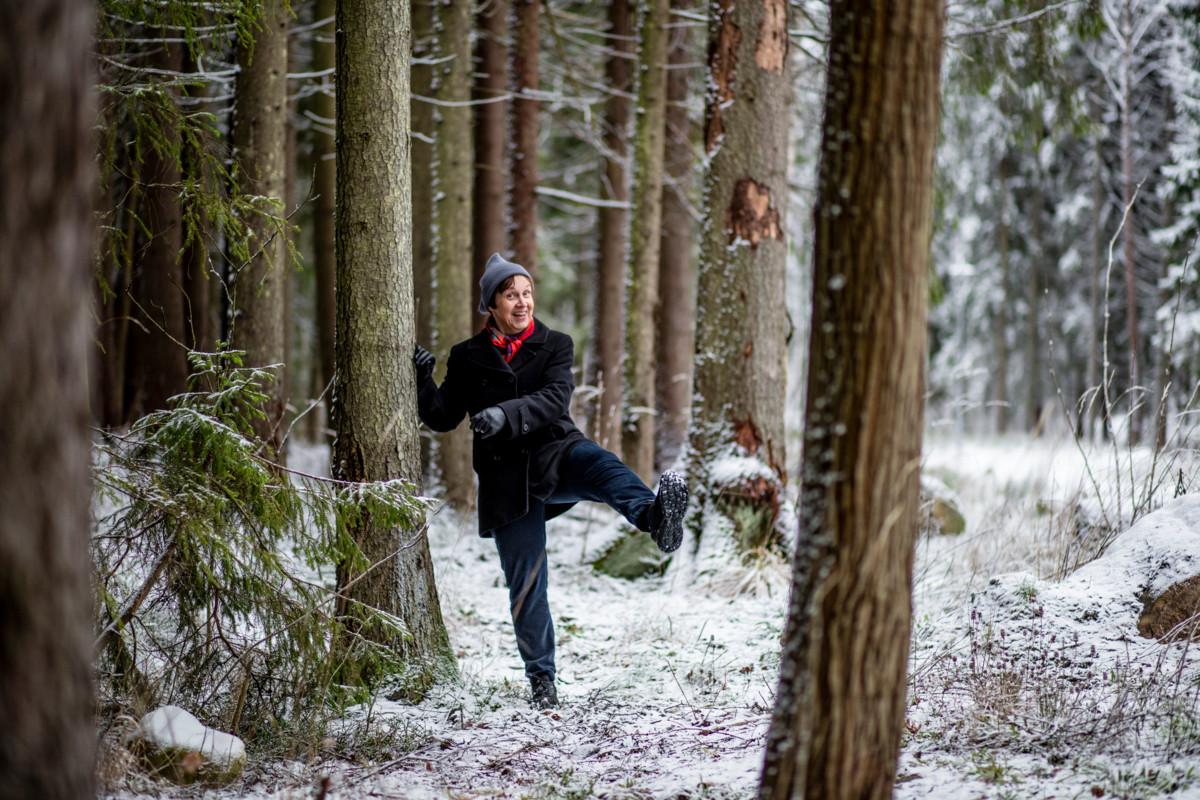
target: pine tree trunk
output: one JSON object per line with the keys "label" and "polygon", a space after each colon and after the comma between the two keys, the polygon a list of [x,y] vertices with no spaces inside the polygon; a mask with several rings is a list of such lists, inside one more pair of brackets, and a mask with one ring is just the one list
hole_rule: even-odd
{"label": "pine tree trunk", "polygon": [[650,482],[654,469],[655,441],[655,385],[656,359],[654,323],[658,292],[666,83],[666,26],[670,0],[646,0],[639,9],[638,32],[639,41],[636,121],[633,143],[633,181],[630,222],[630,252],[627,279],[627,309],[625,327],[623,456],[627,464],[645,480]]}
{"label": "pine tree trunk", "polygon": [[[183,259],[185,298],[185,341],[192,350],[211,352],[216,349],[217,332],[213,298],[216,281],[212,279],[209,252],[209,223],[202,208],[196,207],[189,210],[198,220],[199,230],[194,233],[185,248]],[[201,143],[186,142],[183,153],[184,170],[190,178],[211,190],[202,162]],[[191,87],[187,93],[194,99],[205,99],[210,95],[209,86]],[[196,72],[197,66],[190,54],[185,52],[185,72]],[[200,113],[212,111],[208,103],[202,103],[194,109]]]}
{"label": "pine tree trunk", "polygon": [[7,376],[0,383],[0,419],[5,420],[0,460],[0,566],[0,701],[5,729],[0,744],[0,793],[7,797],[70,800],[95,797],[92,665],[91,661],[92,591],[89,569],[90,457],[87,363],[92,336],[88,306],[93,253],[92,247],[96,105],[93,96],[93,4],[82,0],[31,0],[0,5],[0,136],[0,195],[8,199],[0,211],[0,358]]}
{"label": "pine tree trunk", "polygon": [[[735,536],[739,549],[778,548],[780,538],[776,523],[785,475],[784,417],[787,319],[784,302],[787,147],[787,83],[786,0],[761,0],[747,4],[723,0],[711,6],[705,145],[709,160],[699,282],[694,405],[690,436],[694,455],[690,467],[702,514],[713,508],[735,520]],[[733,454],[758,460],[762,469],[729,485],[714,485],[708,474],[708,465]]]}
{"label": "pine tree trunk", "polygon": [[[592,435],[600,445],[621,455],[621,409],[623,389],[622,361],[624,349],[625,274],[626,238],[629,215],[627,208],[603,207],[599,210],[599,233],[595,327],[595,374],[593,382],[600,387]],[[603,199],[624,202],[628,200],[627,146],[629,122],[629,100],[625,95],[629,92],[632,54],[633,20],[628,0],[615,0],[609,6],[609,33],[607,44],[611,51],[606,65],[606,75],[611,94],[607,100],[602,141],[606,150],[601,188]]]}
{"label": "pine tree trunk", "polygon": [[[995,364],[993,400],[995,404],[995,415],[996,433],[1007,434],[1010,424],[1010,405],[1008,389],[1009,356],[1008,331],[1010,325],[1011,289],[1011,252],[1009,230],[1007,196],[1000,199],[999,219],[996,232],[997,238],[997,249],[1001,270],[1001,299],[994,313],[993,335],[994,339]],[[1007,189],[1008,181],[1003,180],[1001,185]],[[1007,178],[1006,171],[1001,166],[1001,174]]]}
{"label": "pine tree trunk", "polygon": [[[691,183],[692,155],[692,137],[687,105],[689,84],[687,65],[692,59],[689,30],[687,25],[672,29],[668,60],[665,153],[659,287],[660,301],[657,318],[658,366],[656,389],[659,409],[658,456],[660,467],[666,467],[677,457],[686,440],[691,398],[696,302],[696,285],[693,255],[693,225],[688,202]],[[692,9],[692,0],[673,0],[672,9],[687,10]]]}
{"label": "pine tree trunk", "polygon": [[[437,285],[435,295],[436,342],[440,351],[448,354],[449,347],[471,335],[474,309],[470,307],[473,251],[469,233],[472,227],[473,149],[471,126],[472,110],[468,104],[471,94],[471,0],[449,0],[444,6],[438,38],[437,97],[442,104],[437,109],[435,192]],[[473,509],[475,500],[471,430],[465,425],[439,438],[438,453],[447,499],[456,509]],[[439,363],[439,379],[444,377],[444,363]]]}
{"label": "pine tree trunk", "polygon": [[[337,154],[337,370],[333,416],[337,431],[333,459],[334,477],[349,481],[403,479],[417,484],[420,475],[415,376],[410,362],[414,345],[410,186],[409,73],[410,20],[408,4],[382,0],[339,0],[337,12],[337,121],[339,134]],[[405,687],[410,696],[419,696],[438,678],[455,667],[439,605],[428,544],[423,532],[381,528],[365,516],[351,532],[373,569],[364,574],[353,574],[342,564],[337,585],[350,600],[339,603],[339,612],[352,630],[393,647],[408,664]],[[403,638],[377,626],[364,626],[354,612],[364,605],[397,616],[411,634]],[[359,670],[358,680],[378,678]],[[352,679],[357,665],[350,664],[347,679]]]}
{"label": "pine tree trunk", "polygon": [[[1122,99],[1120,106],[1120,143],[1122,200],[1123,208],[1128,210],[1128,217],[1121,231],[1121,248],[1126,287],[1126,307],[1129,403],[1128,441],[1131,446],[1141,443],[1145,400],[1145,396],[1141,391],[1141,378],[1139,370],[1139,313],[1136,283],[1135,221],[1139,215],[1135,213],[1134,204],[1136,180],[1134,173],[1133,128],[1133,107],[1132,86],[1135,78],[1131,75],[1134,55],[1127,45],[1122,51],[1118,78]],[[1130,3],[1122,6],[1122,28],[1127,31],[1132,30]]]}
{"label": "pine tree trunk", "polygon": [[1042,273],[1042,254],[1046,252],[1044,245],[1042,217],[1044,206],[1041,189],[1034,185],[1029,202],[1029,220],[1032,245],[1028,258],[1028,273],[1026,281],[1025,358],[1026,382],[1026,400],[1025,427],[1027,432],[1037,435],[1041,434],[1041,417],[1043,404],[1042,371],[1041,304],[1043,280]]}
{"label": "pine tree trunk", "polygon": [[541,0],[514,0],[516,11],[512,76],[516,96],[513,102],[513,146],[510,172],[512,181],[510,206],[512,215],[510,240],[515,261],[523,266],[536,278],[537,181],[539,102],[528,95],[539,89],[539,21]]}
{"label": "pine tree trunk", "polygon": [[[286,160],[288,29],[288,16],[282,0],[263,0],[262,25],[252,45],[239,47],[235,99],[233,141],[240,192],[270,198],[278,203],[274,212],[283,215],[287,172]],[[239,264],[234,286],[233,346],[246,352],[245,362],[249,367],[282,364],[285,359],[286,234],[278,234],[270,222],[257,217],[248,221],[256,234],[251,243],[252,258],[246,265]],[[265,406],[266,419],[256,423],[256,433],[274,458],[282,458],[283,418],[287,385],[281,368],[265,390],[269,397]]]}
{"label": "pine tree trunk", "polygon": [[760,798],[891,798],[903,730],[922,433],[929,246],[944,10],[941,0],[913,0],[898,7],[856,0],[839,0],[831,5],[829,60],[815,224],[813,298],[798,539],[774,717],[768,735]]}
{"label": "pine tree trunk", "polygon": [[[185,390],[187,373],[184,315],[184,275],[180,260],[182,245],[182,209],[180,199],[180,164],[170,155],[160,153],[148,142],[142,142],[143,161],[140,172],[142,187],[141,222],[149,239],[138,233],[132,311],[136,323],[129,330],[126,370],[127,396],[127,419],[133,419],[151,411],[166,408],[170,397]],[[153,68],[180,72],[183,65],[183,45],[167,44],[153,59]],[[173,132],[163,131],[170,138]]]}
{"label": "pine tree trunk", "polygon": [[[428,63],[418,63],[411,66],[411,98],[410,103],[412,132],[412,251],[415,286],[417,342],[428,348],[433,347],[434,315],[434,276],[436,267],[434,257],[434,139],[436,135],[435,107],[428,98],[433,98],[435,67]],[[436,35],[436,0],[411,0],[414,56],[425,62],[431,61],[435,55]],[[429,460],[427,451],[422,461]]]}
{"label": "pine tree trunk", "polygon": [[[479,280],[487,260],[493,252],[504,252],[506,248],[506,148],[509,105],[508,100],[481,103],[475,107],[475,166],[473,196],[473,270],[471,310],[479,305]],[[481,6],[478,17],[477,60],[476,68],[478,75],[473,96],[476,101],[487,101],[508,94],[508,40],[510,5],[508,0],[494,0]]]}
{"label": "pine tree trunk", "polygon": [[[322,80],[326,89],[313,96],[313,112],[324,121],[314,131],[315,192],[317,196],[313,231],[316,284],[317,332],[320,362],[320,393],[332,383],[335,366],[334,338],[336,321],[335,282],[336,270],[334,220],[336,183],[334,121],[336,110],[334,91],[336,79],[332,76]],[[335,69],[334,27],[332,21],[317,31],[313,47],[314,71]],[[316,19],[332,18],[335,13],[335,0],[317,0]]]}

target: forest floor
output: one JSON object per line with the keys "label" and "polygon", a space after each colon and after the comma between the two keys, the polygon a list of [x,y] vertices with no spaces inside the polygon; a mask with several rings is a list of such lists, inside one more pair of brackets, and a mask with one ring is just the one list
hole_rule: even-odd
{"label": "forest floor", "polygon": [[[461,684],[440,686],[419,706],[381,700],[354,713],[363,753],[353,760],[253,763],[243,782],[207,796],[273,798],[745,798],[754,796],[773,698],[786,599],[788,564],[733,568],[723,547],[709,540],[694,553],[687,544],[664,576],[625,582],[596,574],[588,562],[625,524],[606,508],[584,503],[549,525],[552,609],[557,623],[560,709],[533,711],[508,619],[506,592],[492,542],[476,536],[473,518],[440,513],[429,531],[443,610],[459,662]],[[1115,481],[1068,442],[966,441],[932,437],[924,466],[953,492],[967,520],[966,534],[924,537],[919,545],[908,722],[896,796],[950,798],[1200,797],[1200,649],[1141,639],[1129,601],[1138,587],[1101,587],[1128,574],[1123,561],[1083,581],[1069,576],[1074,563],[1088,560],[1077,520],[1103,517],[1099,502],[1086,498],[1089,472],[1097,477],[1109,517],[1117,517]],[[1200,531],[1199,494],[1172,502],[1155,517],[1168,539],[1191,547],[1190,528]],[[144,785],[110,795],[123,800],[196,791]],[[294,454],[295,460],[320,460],[320,450]],[[1159,491],[1169,501],[1174,479]]]}

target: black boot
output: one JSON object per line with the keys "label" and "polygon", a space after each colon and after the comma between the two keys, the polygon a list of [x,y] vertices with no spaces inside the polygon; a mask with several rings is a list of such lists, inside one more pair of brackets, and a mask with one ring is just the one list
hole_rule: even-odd
{"label": "black boot", "polygon": [[661,476],[656,498],[650,510],[649,519],[650,534],[657,545],[663,552],[673,552],[682,544],[683,530],[682,524],[688,502],[688,489],[684,479],[679,473],[668,471]]}
{"label": "black boot", "polygon": [[554,680],[547,675],[530,675],[532,706],[537,709],[546,709],[558,707],[558,698]]}

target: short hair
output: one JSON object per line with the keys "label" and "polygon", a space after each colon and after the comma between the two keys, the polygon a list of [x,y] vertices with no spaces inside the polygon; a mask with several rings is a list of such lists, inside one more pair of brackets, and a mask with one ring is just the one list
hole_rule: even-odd
{"label": "short hair", "polygon": [[[494,292],[488,303],[489,308],[496,308],[496,296],[511,287],[517,277],[525,278],[525,275],[519,274],[514,274],[505,279]],[[533,287],[533,282],[530,280],[531,288]]]}

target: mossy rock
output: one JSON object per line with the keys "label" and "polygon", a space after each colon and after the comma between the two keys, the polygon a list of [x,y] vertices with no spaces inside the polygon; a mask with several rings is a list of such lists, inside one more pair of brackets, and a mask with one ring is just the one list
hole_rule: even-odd
{"label": "mossy rock", "polygon": [[245,756],[225,764],[206,760],[199,751],[183,747],[159,747],[143,740],[137,740],[131,749],[138,757],[144,769],[152,775],[166,779],[178,785],[200,784],[208,787],[217,788],[225,786],[240,776],[245,765]]}
{"label": "mossy rock", "polygon": [[592,562],[593,568],[602,574],[617,578],[630,580],[652,575],[662,575],[671,559],[659,549],[649,534],[641,531],[632,531],[619,537],[604,549],[600,556]]}
{"label": "mossy rock", "polygon": [[212,787],[224,786],[241,775],[246,760],[244,743],[237,737],[202,725],[193,715],[176,706],[164,706],[144,716],[130,744],[130,749],[150,773],[181,785],[197,783]]}

